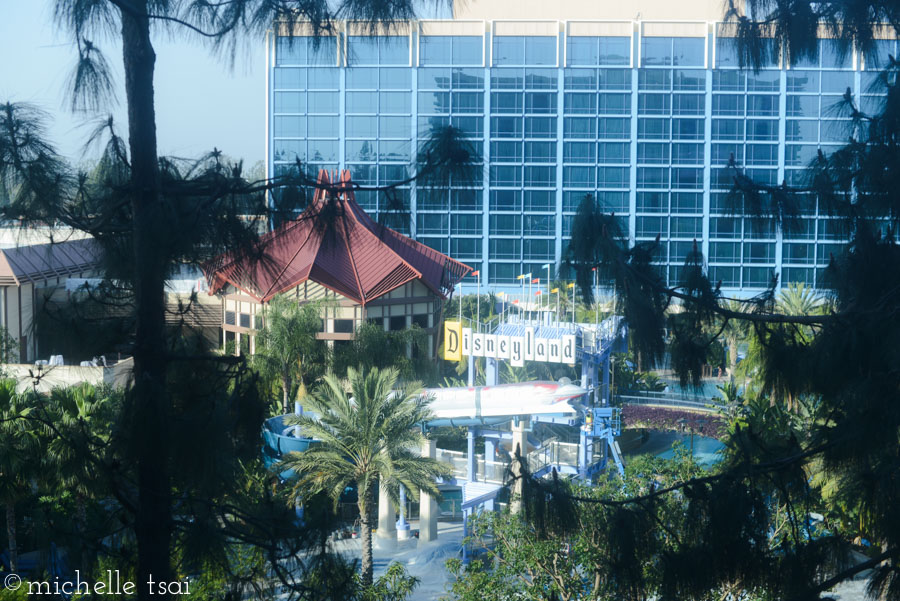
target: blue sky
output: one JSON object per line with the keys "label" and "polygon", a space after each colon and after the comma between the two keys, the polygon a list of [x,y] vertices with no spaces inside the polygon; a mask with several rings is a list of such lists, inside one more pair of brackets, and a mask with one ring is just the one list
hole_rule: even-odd
{"label": "blue sky", "polygon": [[[239,53],[233,68],[223,59],[215,57],[203,46],[169,39],[164,34],[154,40],[157,56],[155,84],[159,153],[184,157],[195,157],[215,147],[235,158],[242,158],[248,168],[265,157],[265,45],[263,39],[250,40],[245,51]],[[50,17],[52,0],[0,0],[0,102],[17,101],[36,104],[52,115],[47,134],[60,152],[76,165],[93,157],[97,151],[84,153],[84,143],[92,127],[84,125],[111,113],[119,125],[120,135],[127,135],[120,48],[105,39],[98,42],[115,71],[118,105],[109,107],[102,114],[74,115],[64,106],[66,81],[75,63],[76,52],[68,36],[56,29]]]}

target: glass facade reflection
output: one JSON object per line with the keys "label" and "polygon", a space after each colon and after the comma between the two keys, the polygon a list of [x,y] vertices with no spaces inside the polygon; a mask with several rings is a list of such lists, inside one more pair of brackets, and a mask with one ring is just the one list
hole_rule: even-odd
{"label": "glass facade reflection", "polygon": [[[820,211],[810,196],[798,226],[787,231],[735,215],[726,197],[732,179],[726,165],[735,160],[756,182],[804,185],[810,160],[839,148],[850,137],[850,114],[842,99],[848,90],[862,110],[876,110],[883,97],[872,89],[878,71],[898,49],[896,40],[880,40],[871,56],[842,55],[831,40],[821,40],[818,59],[785,66],[776,60],[757,73],[740,71],[733,42],[716,23],[692,23],[694,35],[661,35],[668,30],[646,23],[623,24],[632,35],[571,35],[572,23],[554,23],[541,35],[531,35],[536,28],[518,27],[525,35],[511,35],[517,22],[483,23],[484,35],[436,35],[415,23],[405,35],[341,35],[313,42],[310,38],[274,36],[269,49],[269,169],[272,174],[291,168],[299,157],[314,174],[321,168],[348,168],[359,185],[382,186],[405,181],[414,169],[416,150],[435,126],[452,125],[465,132],[476,148],[482,179],[474,186],[428,190],[405,184],[395,198],[409,207],[411,218],[397,229],[476,268],[490,284],[515,286],[518,273],[543,273],[542,264],[559,262],[578,206],[587,193],[618,217],[631,242],[660,238],[658,265],[674,286],[682,264],[695,242],[704,252],[711,277],[726,289],[759,290],[778,272],[782,281],[820,286],[823,269],[847,238],[839,223]],[[357,200],[374,216],[387,209],[376,192],[360,192]]]}

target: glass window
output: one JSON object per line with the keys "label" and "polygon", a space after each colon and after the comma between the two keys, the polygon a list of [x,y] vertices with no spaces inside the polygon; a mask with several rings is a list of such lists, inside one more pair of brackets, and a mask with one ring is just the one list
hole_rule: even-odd
{"label": "glass window", "polygon": [[337,113],[339,110],[339,96],[337,92],[308,92],[308,113]]}
{"label": "glass window", "polygon": [[670,147],[668,143],[642,143],[638,143],[637,156],[638,163],[647,164],[668,164],[670,161]]}
{"label": "glass window", "polygon": [[618,118],[604,117],[599,119],[599,124],[598,137],[602,139],[628,139],[631,135],[631,120],[628,118]]}
{"label": "glass window", "polygon": [[338,140],[311,140],[309,143],[309,161],[338,161]]}
{"label": "glass window", "polygon": [[597,186],[601,188],[625,188],[629,187],[630,181],[630,167],[599,167],[597,170]]}
{"label": "glass window", "polygon": [[491,89],[516,89],[520,90],[524,88],[524,70],[520,69],[491,69]]}
{"label": "glass window", "polygon": [[669,169],[660,167],[642,167],[637,169],[637,186],[640,188],[669,188]]}
{"label": "glass window", "polygon": [[477,92],[452,92],[452,111],[455,113],[479,113],[483,112],[483,102],[484,94]]}
{"label": "glass window", "polygon": [[637,201],[636,208],[638,213],[667,213],[669,204],[668,199],[668,194],[663,192],[639,192],[637,195]]}
{"label": "glass window", "polygon": [[564,136],[567,138],[597,138],[597,120],[592,118],[570,117],[564,118]]}
{"label": "glass window", "polygon": [[671,110],[671,96],[668,94],[639,94],[638,101],[638,114],[665,115],[670,114]]}
{"label": "glass window", "polygon": [[484,133],[483,129],[484,125],[482,117],[467,117],[455,116],[452,120],[453,126],[457,128],[461,134],[469,138],[479,138],[483,137]]}
{"label": "glass window", "polygon": [[786,141],[795,141],[818,142],[818,134],[819,122],[808,120],[786,120]]}
{"label": "glass window", "polygon": [[864,62],[864,68],[867,70],[882,70],[887,68],[890,64],[889,56],[898,56],[896,49],[896,42],[893,40],[874,40],[871,44],[871,48],[865,53]]}
{"label": "glass window", "polygon": [[586,188],[593,188],[595,185],[595,168],[586,166],[564,166],[563,171],[563,186],[567,187]]}
{"label": "glass window", "polygon": [[595,37],[587,37],[571,36],[567,38],[567,49],[566,56],[568,66],[596,66],[600,64],[599,45],[599,38]]}
{"label": "glass window", "polygon": [[419,89],[431,89],[446,90],[451,88],[451,70],[448,68],[420,68],[417,70],[418,76],[418,85]]}
{"label": "glass window", "polygon": [[491,160],[499,162],[522,162],[522,143],[510,141],[492,141],[490,149],[491,155]]}
{"label": "glass window", "polygon": [[672,138],[678,140],[702,140],[704,137],[704,130],[705,122],[701,119],[672,119]]}
{"label": "glass window", "polygon": [[301,116],[274,116],[274,137],[306,137],[306,118]]}
{"label": "glass window", "polygon": [[691,90],[700,91],[705,91],[706,72],[702,70],[675,70],[673,80],[673,90],[689,91]]}
{"label": "glass window", "polygon": [[521,138],[523,134],[523,122],[521,118],[513,117],[491,117],[491,137],[504,137]]}
{"label": "glass window", "polygon": [[404,138],[408,139],[410,136],[410,130],[409,119],[406,117],[380,117],[379,121],[380,131],[380,137],[385,138]]}
{"label": "glass window", "polygon": [[298,160],[305,161],[306,157],[306,144],[305,140],[275,140],[273,144],[274,158],[275,161],[293,161]]}
{"label": "glass window", "polygon": [[511,239],[495,238],[490,240],[489,247],[490,259],[508,259],[521,260],[520,240],[516,239]]}
{"label": "glass window", "polygon": [[619,69],[601,69],[599,73],[599,88],[602,90],[631,90],[631,70]]}
{"label": "glass window", "polygon": [[522,211],[522,206],[521,191],[515,190],[491,190],[489,206],[491,211]]}
{"label": "glass window", "polygon": [[408,68],[380,68],[380,89],[402,89],[407,90],[411,89],[411,70]]}
{"label": "glass window", "polygon": [[551,190],[527,190],[524,192],[525,206],[525,211],[551,211],[555,210],[556,199],[555,192]]}
{"label": "glass window", "polygon": [[525,65],[557,65],[556,54],[558,42],[558,37],[542,36],[538,37],[533,37],[523,38],[525,49]]}
{"label": "glass window", "polygon": [[729,217],[710,217],[710,236],[714,238],[740,238],[742,230],[741,225],[741,220]]}
{"label": "glass window", "polygon": [[404,113],[408,114],[410,112],[411,102],[410,94],[406,92],[380,92],[379,112],[384,113]]}
{"label": "glass window", "polygon": [[564,145],[564,162],[581,163],[596,163],[596,145],[592,142],[566,142]]}
{"label": "glass window", "polygon": [[308,119],[308,135],[313,138],[318,137],[336,137],[339,133],[339,116],[310,116]]}
{"label": "glass window", "polygon": [[483,69],[473,68],[454,68],[452,71],[452,87],[455,89],[473,89],[484,90],[484,74]]}
{"label": "glass window", "polygon": [[556,136],[556,117],[525,117],[525,137],[530,138],[548,138]]}
{"label": "glass window", "polygon": [[744,114],[744,107],[745,97],[738,95],[713,95],[712,114],[714,116],[720,115],[741,116]]}
{"label": "glass window", "polygon": [[493,186],[499,186],[518,187],[522,185],[522,178],[521,167],[509,165],[490,165],[490,184]]}
{"label": "glass window", "polygon": [[490,222],[489,226],[491,235],[522,235],[522,216],[509,214],[497,214],[490,216]]}
{"label": "glass window", "polygon": [[705,96],[698,94],[675,94],[672,99],[673,111],[673,115],[703,115],[705,106]]}
{"label": "glass window", "polygon": [[399,140],[381,140],[379,143],[379,160],[386,161],[408,161],[410,157],[410,145],[409,141]]}
{"label": "glass window", "polygon": [[550,187],[555,185],[556,179],[556,174],[555,169],[551,166],[544,166],[526,165],[524,168],[524,185],[531,187]]}
{"label": "glass window", "polygon": [[345,153],[347,161],[375,161],[377,144],[376,140],[349,140],[345,142]]}
{"label": "glass window", "polygon": [[744,121],[732,119],[712,119],[712,140],[744,140]]}
{"label": "glass window", "polygon": [[556,162],[556,142],[538,142],[530,141],[525,143],[525,162],[552,163]]}
{"label": "glass window", "polygon": [[306,94],[301,92],[274,92],[274,109],[275,113],[301,113],[306,112]]}
{"label": "glass window", "polygon": [[337,90],[339,87],[339,69],[335,68],[316,68],[314,69],[309,69],[307,76],[309,89],[326,90]]}
{"label": "glass window", "polygon": [[293,89],[302,90],[306,88],[306,70],[302,69],[288,68],[275,68],[274,85],[275,89]]}
{"label": "glass window", "polygon": [[702,164],[704,157],[704,148],[702,144],[673,144],[672,149],[672,160],[673,164]]}
{"label": "glass window", "polygon": [[672,169],[671,178],[671,187],[681,189],[703,189],[703,170],[700,168],[691,168],[681,167]]}
{"label": "glass window", "polygon": [[496,66],[516,66],[525,64],[525,38],[521,36],[493,36],[493,64]]}
{"label": "glass window", "polygon": [[670,136],[670,120],[664,119],[643,118],[638,120],[638,138],[643,139],[668,139]]}
{"label": "glass window", "polygon": [[557,94],[554,92],[526,92],[525,97],[525,113],[548,114],[555,114],[557,110]]}
{"label": "glass window", "polygon": [[717,36],[715,49],[716,63],[716,68],[731,67],[740,67],[739,52],[738,53],[737,39],[733,38]]}
{"label": "glass window", "polygon": [[346,85],[348,89],[366,89],[377,90],[379,87],[378,70],[374,68],[348,68],[346,71]]}
{"label": "glass window", "polygon": [[672,38],[656,37],[641,37],[641,66],[672,66]]}
{"label": "glass window", "polygon": [[668,237],[668,218],[664,217],[637,217],[636,222],[636,227],[635,236],[642,238],[654,238],[658,236]]}
{"label": "glass window", "polygon": [[748,119],[746,122],[746,134],[748,140],[761,140],[778,141],[778,122],[775,120],[760,120]]}
{"label": "glass window", "polygon": [[449,36],[425,36],[423,35],[419,37],[419,65],[448,65],[452,64],[452,38]]}
{"label": "glass window", "polygon": [[525,88],[533,90],[557,90],[558,82],[558,69],[544,69],[532,68],[525,70]]}
{"label": "glass window", "polygon": [[780,89],[780,71],[761,71],[758,73],[749,73],[747,77],[748,86],[748,90],[755,91],[763,91],[778,92]]}
{"label": "glass window", "polygon": [[455,189],[451,191],[451,210],[481,210],[482,206],[482,191],[473,189]]}
{"label": "glass window", "polygon": [[670,234],[673,237],[688,238],[698,238],[702,236],[702,217],[672,217],[670,220]]}
{"label": "glass window", "polygon": [[596,95],[591,93],[575,93],[567,92],[564,99],[565,111],[566,114],[596,114]]}
{"label": "glass window", "polygon": [[778,96],[772,95],[748,95],[747,106],[747,112],[748,116],[778,116]]}
{"label": "glass window", "polygon": [[551,239],[525,239],[523,242],[523,254],[525,260],[534,260],[538,261],[551,260],[555,260],[555,241]]}
{"label": "glass window", "polygon": [[709,246],[709,260],[712,262],[739,263],[741,260],[741,247],[740,243],[734,242],[711,242]]}
{"label": "glass window", "polygon": [[811,71],[791,70],[786,73],[786,86],[787,92],[808,93],[819,93],[820,72],[815,71]]}
{"label": "glass window", "polygon": [[713,91],[743,91],[745,86],[745,74],[741,71],[713,71]]}
{"label": "glass window", "polygon": [[599,40],[600,53],[599,51],[600,65],[621,65],[626,66],[630,64],[631,48],[631,37],[601,37]]}
{"label": "glass window", "polygon": [[523,233],[526,235],[531,235],[552,236],[555,232],[555,215],[532,215],[524,215],[524,229]]}
{"label": "glass window", "polygon": [[483,52],[484,40],[481,36],[456,36],[452,38],[453,43],[452,58],[453,65],[467,65],[480,66],[484,64]]}
{"label": "glass window", "polygon": [[378,92],[345,92],[346,106],[346,113],[378,113]]}
{"label": "glass window", "polygon": [[[437,114],[450,112],[450,93],[446,92],[419,92],[418,95],[417,109],[420,114]],[[351,93],[347,92],[348,98]]]}
{"label": "glass window", "polygon": [[596,90],[598,82],[597,71],[592,69],[566,69],[564,75],[564,85],[566,90]]}
{"label": "glass window", "polygon": [[794,96],[788,95],[787,100],[786,114],[790,117],[797,117],[818,118],[819,114],[819,97],[815,96]]}
{"label": "glass window", "polygon": [[703,213],[703,193],[679,192],[673,192],[671,196],[671,213]]}
{"label": "glass window", "polygon": [[597,111],[601,114],[630,114],[631,110],[631,94],[600,93],[598,97],[599,106]]}
{"label": "glass window", "polygon": [[701,67],[705,65],[705,40],[700,38],[642,37],[642,43],[641,62],[643,66],[688,66]]}
{"label": "glass window", "polygon": [[451,214],[451,231],[455,234],[480,235],[482,232],[482,218],[481,214],[464,214]]}
{"label": "glass window", "polygon": [[638,86],[638,90],[670,91],[672,87],[672,72],[669,70],[643,70],[639,71]]}

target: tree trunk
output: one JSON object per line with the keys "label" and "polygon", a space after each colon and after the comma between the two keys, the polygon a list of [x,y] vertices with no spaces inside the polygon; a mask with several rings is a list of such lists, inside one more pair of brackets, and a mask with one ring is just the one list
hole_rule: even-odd
{"label": "tree trunk", "polygon": [[6,506],[7,535],[9,550],[10,566],[11,572],[16,572],[18,567],[17,542],[15,504],[13,501],[7,501]]}
{"label": "tree trunk", "polygon": [[286,371],[282,376],[283,398],[282,403],[283,414],[287,414],[290,410],[290,393],[292,386],[292,380],[289,374]]}
{"label": "tree trunk", "polygon": [[132,171],[133,249],[136,325],[134,350],[133,427],[137,451],[138,498],[135,525],[137,556],[138,598],[144,601],[168,600],[169,594],[154,594],[146,584],[151,578],[157,582],[173,580],[169,554],[172,531],[168,467],[168,436],[167,419],[165,322],[164,286],[169,243],[166,239],[173,225],[164,222],[160,194],[153,83],[156,56],[151,42],[147,0],[127,2],[121,10],[123,57],[128,116],[129,144]]}
{"label": "tree trunk", "polygon": [[734,374],[738,360],[738,344],[737,339],[733,339],[728,341],[729,353],[729,365],[730,375],[734,375]]}
{"label": "tree trunk", "polygon": [[[374,499],[365,499],[361,497],[358,503],[358,507],[360,514],[361,531],[360,535],[362,547],[361,570],[361,581],[364,586],[370,586],[373,582],[373,562],[372,539],[372,525],[375,519],[373,513],[374,503]],[[371,496],[371,492],[367,492],[365,496]]]}

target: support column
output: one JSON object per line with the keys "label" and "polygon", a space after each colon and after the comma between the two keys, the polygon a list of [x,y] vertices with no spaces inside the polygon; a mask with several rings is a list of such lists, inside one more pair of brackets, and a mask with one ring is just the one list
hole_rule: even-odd
{"label": "support column", "polygon": [[580,479],[584,479],[587,474],[587,469],[589,461],[588,454],[588,439],[587,432],[583,426],[580,430],[580,434],[578,452],[578,474]]}
{"label": "support column", "polygon": [[491,358],[486,358],[485,363],[486,367],[485,372],[486,379],[485,384],[487,386],[494,386],[499,383],[498,368],[498,363],[497,359]]}
{"label": "support column", "polygon": [[469,426],[467,434],[467,480],[474,483],[477,479],[477,459],[475,453],[475,441],[476,427]]}
{"label": "support column", "polygon": [[396,536],[395,515],[394,508],[387,492],[383,486],[379,485],[378,520],[377,537],[382,540],[396,541]]}
{"label": "support column", "polygon": [[475,356],[470,354],[468,357],[467,382],[469,387],[475,386]]}
{"label": "support column", "polygon": [[512,471],[513,475],[516,479],[512,491],[510,504],[512,513],[518,513],[521,509],[521,500],[523,489],[521,466],[516,462],[516,453],[518,452],[524,462],[526,461],[527,453],[527,434],[526,430],[529,424],[528,418],[519,417],[513,424],[512,431]]}
{"label": "support column", "polygon": [[[496,441],[492,438],[485,438],[484,478],[486,482],[491,472],[489,471],[493,469],[492,462],[496,461]],[[484,507],[485,511],[492,511],[495,509],[494,500],[489,500],[484,503]]]}
{"label": "support column", "polygon": [[[437,539],[437,522],[438,508],[435,499],[423,491],[420,491],[420,495],[419,542],[429,542]],[[422,448],[422,456],[432,458],[436,458],[436,442],[432,439],[426,439]]]}
{"label": "support column", "polygon": [[406,518],[406,508],[407,496],[405,487],[401,485],[399,493],[400,501],[399,518],[396,523],[397,535],[397,540],[407,540],[410,536],[410,526]]}
{"label": "support column", "polygon": [[610,359],[611,355],[607,353],[603,362],[602,389],[602,397],[600,406],[608,406],[612,404],[612,400],[610,397],[611,360]]}

